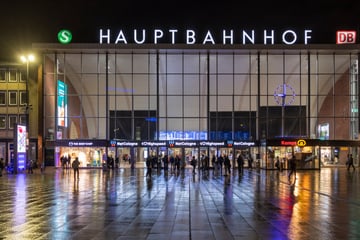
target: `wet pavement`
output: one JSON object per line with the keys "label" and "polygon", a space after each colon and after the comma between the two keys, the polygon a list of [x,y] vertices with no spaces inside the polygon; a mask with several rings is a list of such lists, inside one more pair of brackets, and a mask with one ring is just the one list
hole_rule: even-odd
{"label": "wet pavement", "polygon": [[75,181],[71,170],[53,169],[47,168],[44,174],[37,170],[32,174],[20,173],[16,175],[4,174],[0,179],[0,239],[157,239],[208,239],[360,239],[360,176],[357,168],[355,172],[349,172],[344,168],[328,168],[320,170],[298,171],[294,185],[289,184],[285,171],[281,173],[274,171],[244,169],[244,173],[233,172],[230,176],[217,175],[210,170],[209,174],[197,172],[194,176],[190,168],[181,173],[167,173],[154,171],[151,180],[145,177],[146,169],[140,168],[133,170],[128,168],[105,171],[98,169],[80,169],[80,179]]}

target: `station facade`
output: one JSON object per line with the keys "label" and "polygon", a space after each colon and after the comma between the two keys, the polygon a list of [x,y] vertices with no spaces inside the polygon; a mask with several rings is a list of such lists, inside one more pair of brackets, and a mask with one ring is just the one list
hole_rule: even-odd
{"label": "station facade", "polygon": [[205,155],[214,160],[221,155],[228,155],[236,168],[236,158],[240,153],[247,159],[253,159],[258,167],[265,169],[275,169],[274,160],[279,157],[286,167],[287,159],[295,155],[300,169],[319,169],[324,166],[345,165],[348,154],[353,154],[358,165],[359,109],[359,80],[358,64],[360,47],[356,44],[311,44],[311,29],[298,32],[287,30],[278,34],[272,31],[263,31],[259,39],[255,31],[224,31],[220,38],[215,38],[209,30],[200,37],[195,32],[185,31],[182,43],[177,42],[179,32],[175,30],[134,31],[130,34],[124,31],[113,32],[107,28],[99,31],[99,42],[88,44],[33,44],[34,48],[42,54],[42,74],[39,78],[42,88],[43,126],[41,130],[43,150],[42,154],[48,165],[60,166],[60,156],[79,157],[82,167],[101,167],[109,156],[119,159],[120,164],[142,163],[149,157],[179,156],[189,162],[192,156],[201,159]]}

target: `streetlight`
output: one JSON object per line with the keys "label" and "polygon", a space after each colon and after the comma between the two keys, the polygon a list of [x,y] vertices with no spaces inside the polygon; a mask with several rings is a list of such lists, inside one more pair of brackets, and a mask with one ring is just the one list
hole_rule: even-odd
{"label": "streetlight", "polygon": [[29,161],[29,152],[30,144],[29,137],[30,139],[29,128],[29,112],[30,108],[29,97],[29,64],[30,62],[34,62],[35,58],[34,55],[30,54],[28,56],[24,55],[20,56],[21,61],[24,63],[26,63],[26,104],[25,121],[27,134],[26,145],[27,145],[26,150],[26,161]]}

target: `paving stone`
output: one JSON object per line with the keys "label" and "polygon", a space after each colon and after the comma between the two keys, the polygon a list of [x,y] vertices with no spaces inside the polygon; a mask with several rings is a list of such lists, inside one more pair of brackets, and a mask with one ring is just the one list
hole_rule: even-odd
{"label": "paving stone", "polygon": [[15,175],[5,174],[0,178],[0,239],[135,239],[182,239],[323,239],[360,239],[360,231],[358,231],[360,210],[360,175],[358,171],[350,172],[341,168],[325,168],[318,171],[298,171],[294,186],[288,185],[286,172],[280,173],[273,171],[245,169],[243,174],[239,176],[235,170],[230,176],[215,175],[212,171],[207,175],[200,171],[194,176],[190,168],[181,173],[166,173],[156,170],[150,180],[145,177],[146,170],[142,168],[134,169],[124,168],[105,172],[100,169],[80,169],[80,180],[74,180],[72,171],[67,170],[47,168],[45,173],[36,172],[33,174],[19,173]]}

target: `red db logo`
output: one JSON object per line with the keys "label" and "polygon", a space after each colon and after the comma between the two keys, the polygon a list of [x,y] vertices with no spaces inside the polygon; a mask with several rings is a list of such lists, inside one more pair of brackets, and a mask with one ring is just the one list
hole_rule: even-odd
{"label": "red db logo", "polygon": [[356,31],[337,31],[336,34],[336,44],[352,44],[356,43]]}

